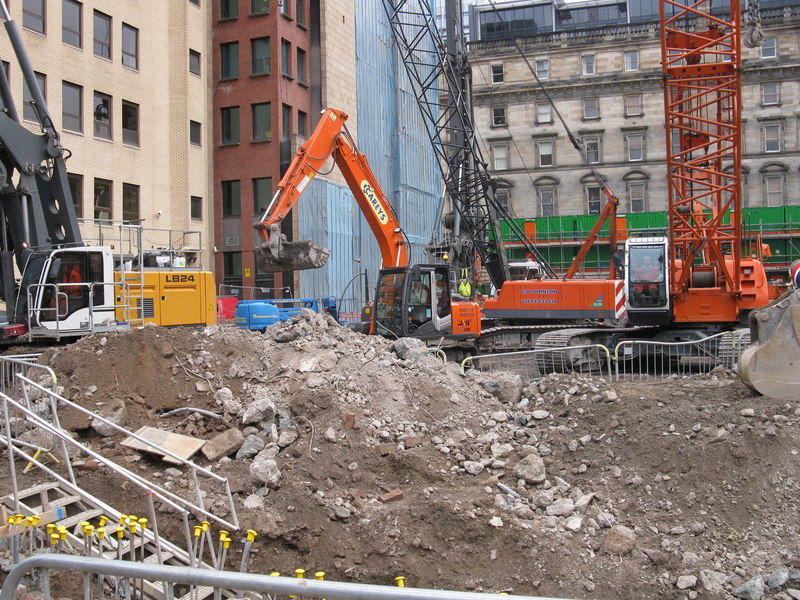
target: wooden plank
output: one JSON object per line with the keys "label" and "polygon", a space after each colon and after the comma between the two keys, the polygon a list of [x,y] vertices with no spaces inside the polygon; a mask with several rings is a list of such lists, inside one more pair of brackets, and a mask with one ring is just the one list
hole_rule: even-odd
{"label": "wooden plank", "polygon": [[[204,445],[206,441],[147,426],[144,426],[134,433],[161,448],[171,452],[187,460]],[[178,460],[166,455],[158,449],[148,445],[132,437],[128,437],[120,444],[125,447],[162,456],[164,461],[173,464],[182,464]]]}
{"label": "wooden plank", "polygon": [[[55,508],[53,509],[41,514],[37,527],[41,527],[50,523],[56,522],[66,517],[66,510],[63,508]],[[9,536],[9,525],[4,525],[0,527],[0,538],[7,537]],[[17,534],[28,530],[21,525],[17,526]]]}

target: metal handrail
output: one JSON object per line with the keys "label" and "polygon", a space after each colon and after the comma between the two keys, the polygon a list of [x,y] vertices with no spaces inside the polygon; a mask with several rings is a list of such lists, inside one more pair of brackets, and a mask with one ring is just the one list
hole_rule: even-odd
{"label": "metal handrail", "polygon": [[[70,401],[23,376],[17,375],[20,380],[50,396],[53,400],[101,422],[126,435],[178,461],[191,469],[192,478],[197,495],[197,505],[118,465],[102,455],[82,445],[58,427],[54,426],[12,399],[0,394],[1,399],[28,414],[30,420],[46,431],[59,437],[64,443],[68,443],[79,448],[85,453],[141,487],[158,491],[162,495],[173,500],[190,511],[198,511],[227,527],[238,529],[239,523],[228,479],[196,464],[114,423],[109,420]],[[233,520],[228,521],[211,513],[205,508],[199,483],[198,474],[216,481],[224,486],[228,507]],[[27,389],[23,386],[23,392],[27,394]]]}
{"label": "metal handrail", "polygon": [[24,559],[13,568],[7,577],[0,593],[0,600],[13,600],[18,586],[25,575],[36,569],[80,572],[86,574],[101,574],[106,576],[183,584],[266,594],[276,597],[326,598],[330,600],[542,600],[559,600],[553,598],[400,587],[265,575],[150,564],[55,554],[37,555]]}
{"label": "metal handrail", "polygon": [[551,348],[547,348],[507,352],[468,356],[460,362],[460,366],[462,373],[466,373],[467,364],[483,358],[516,357],[523,355],[530,355],[550,353],[568,350],[597,349],[601,354],[604,353],[606,357],[606,362],[609,375],[612,371],[611,366],[611,354],[609,349],[605,346],[601,344],[588,344],[586,345],[579,345]]}

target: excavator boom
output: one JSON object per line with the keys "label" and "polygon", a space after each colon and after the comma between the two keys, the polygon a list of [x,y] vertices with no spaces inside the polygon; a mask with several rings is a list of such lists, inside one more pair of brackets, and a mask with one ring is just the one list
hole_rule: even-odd
{"label": "excavator boom", "polygon": [[406,266],[408,259],[404,236],[390,205],[364,155],[359,153],[345,125],[348,115],[341,111],[329,108],[325,110],[314,132],[298,150],[263,217],[255,226],[263,243],[255,250],[258,268],[266,272],[320,268],[327,263],[331,251],[310,240],[289,242],[281,230],[281,223],[316,174],[320,172],[328,158],[332,157],[342,173],[374,235],[380,248],[383,266]]}

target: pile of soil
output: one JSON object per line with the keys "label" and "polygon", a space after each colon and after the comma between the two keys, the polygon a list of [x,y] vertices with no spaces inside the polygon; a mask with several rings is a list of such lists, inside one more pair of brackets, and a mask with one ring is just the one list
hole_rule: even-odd
{"label": "pile of soil", "polygon": [[[387,584],[402,574],[408,586],[607,600],[626,598],[738,598],[800,598],[800,401],[785,403],[752,393],[730,371],[651,382],[611,382],[591,376],[554,374],[532,382],[510,373],[462,374],[455,364],[444,364],[415,340],[391,340],[354,333],[322,315],[306,312],[292,321],[272,326],[263,334],[224,327],[163,329],[152,327],[130,332],[95,336],[47,352],[39,359],[55,369],[66,397],[102,415],[112,409],[129,431],[148,425],[207,440],[223,435],[238,442],[210,462],[201,451],[192,460],[230,479],[242,528],[259,531],[249,570],[262,573],[324,570],[328,579]],[[119,446],[123,435],[92,426],[91,420],[65,411],[61,423],[92,449],[161,484],[186,488],[186,476],[155,457]],[[145,514],[140,497],[120,493],[120,482],[102,467],[79,473],[82,487],[124,513]],[[179,527],[167,513],[158,519],[163,534],[180,543]],[[237,570],[241,544],[233,544],[228,568]],[[212,411],[218,419],[190,411],[161,416],[181,407]],[[211,495],[208,505],[224,513],[222,498]]]}

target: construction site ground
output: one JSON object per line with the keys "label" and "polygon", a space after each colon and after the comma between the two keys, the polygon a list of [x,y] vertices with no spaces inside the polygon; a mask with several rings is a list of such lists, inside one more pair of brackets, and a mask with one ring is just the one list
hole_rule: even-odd
{"label": "construction site ground", "polygon": [[[258,531],[251,572],[325,571],[328,579],[392,585],[395,576],[405,576],[407,586],[602,600],[657,598],[800,598],[800,400],[787,403],[761,396],[745,387],[731,371],[656,381],[614,382],[591,376],[561,374],[530,381],[508,373],[461,374],[456,364],[444,364],[412,341],[360,335],[335,324],[329,317],[306,312],[294,321],[273,326],[265,334],[226,327],[160,329],[152,326],[133,332],[94,336],[47,351],[39,360],[55,369],[65,396],[100,414],[113,414],[131,431],[147,425],[206,440],[228,431],[235,443],[227,456],[210,461],[199,451],[192,459],[230,479],[242,528]],[[60,422],[83,443],[120,464],[182,494],[192,491],[184,470],[151,455],[120,446],[124,436],[97,428],[86,418],[64,411]],[[147,514],[144,496],[90,461],[77,473],[80,486],[126,514]],[[161,535],[181,543],[180,521],[166,512],[157,521]],[[228,568],[238,570],[242,533],[235,533]],[[187,407],[214,412],[222,418],[209,418],[187,411],[161,419],[163,412]],[[20,488],[45,480],[37,470],[21,475]],[[224,513],[223,498],[210,494],[206,504]],[[3,495],[10,492],[5,461],[0,468]],[[62,597],[75,597],[76,588],[63,578]]]}

